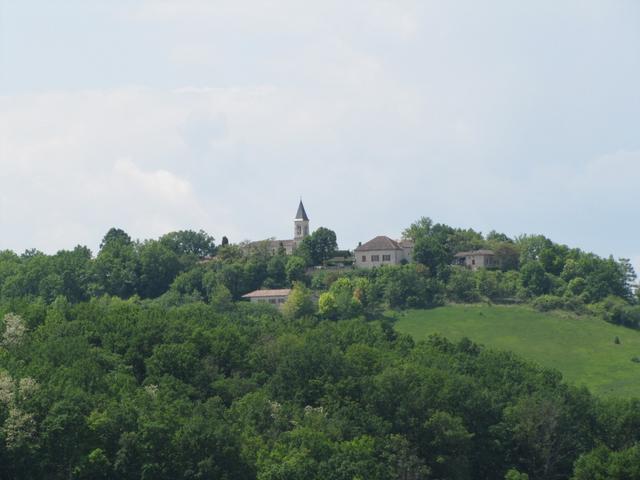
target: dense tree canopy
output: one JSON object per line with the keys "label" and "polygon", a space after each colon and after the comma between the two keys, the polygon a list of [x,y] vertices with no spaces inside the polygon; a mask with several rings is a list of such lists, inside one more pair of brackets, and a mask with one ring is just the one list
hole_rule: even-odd
{"label": "dense tree canopy", "polygon": [[[286,318],[269,306],[237,304],[227,311],[201,302],[187,302],[167,309],[162,301],[121,300],[107,297],[74,304],[59,300],[46,307],[41,321],[28,311],[4,316],[0,324],[0,477],[5,478],[127,478],[346,479],[357,478],[402,479],[479,479],[514,478],[547,479],[636,478],[639,423],[637,401],[600,401],[584,390],[564,385],[558,373],[529,364],[507,353],[489,351],[466,340],[453,344],[438,336],[418,344],[385,328],[381,322],[358,319],[312,321],[304,287],[299,287],[300,296]],[[360,287],[356,282],[335,287],[333,294],[355,293]]]}
{"label": "dense tree canopy", "polygon": [[[465,339],[455,344],[437,336],[419,344],[395,331],[386,309],[433,307],[448,301],[530,301],[539,309],[561,308],[601,315],[605,320],[633,327],[640,325],[640,311],[632,287],[636,277],[628,261],[603,258],[558,244],[542,236],[511,238],[493,231],[485,238],[472,230],[457,229],[423,218],[404,232],[416,242],[416,263],[365,270],[307,270],[307,264],[322,264],[335,250],[335,233],[323,228],[293,256],[227,244],[217,248],[206,232],[172,232],[157,240],[135,241],[119,228],[108,231],[95,258],[85,246],[48,255],[32,250],[24,253],[0,252],[0,478],[97,479],[356,479],[618,479],[637,478],[640,420],[638,399],[602,401],[585,390],[564,384],[558,373],[526,362],[509,353],[488,350]],[[491,247],[505,259],[499,268],[474,271],[450,265],[455,251]],[[238,302],[243,293],[259,288],[294,288],[282,312],[271,306]]]}

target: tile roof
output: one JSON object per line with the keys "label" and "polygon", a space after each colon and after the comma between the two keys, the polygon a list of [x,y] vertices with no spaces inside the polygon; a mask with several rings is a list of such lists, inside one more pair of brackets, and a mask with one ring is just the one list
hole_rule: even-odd
{"label": "tile roof", "polygon": [[477,255],[495,255],[494,251],[490,250],[482,249],[480,250],[469,251],[456,253],[454,257],[463,257]]}
{"label": "tile roof", "polygon": [[378,236],[358,247],[354,250],[358,252],[367,251],[390,250],[401,250],[400,246],[397,242],[386,236]]}
{"label": "tile roof", "polygon": [[243,298],[252,298],[275,297],[280,297],[287,296],[291,293],[291,289],[264,289],[260,290],[256,290],[252,292],[246,294],[241,297]]}

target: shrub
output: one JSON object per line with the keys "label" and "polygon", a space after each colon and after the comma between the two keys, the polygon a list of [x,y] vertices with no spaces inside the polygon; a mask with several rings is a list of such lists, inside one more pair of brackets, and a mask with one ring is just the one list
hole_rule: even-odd
{"label": "shrub", "polygon": [[550,295],[543,295],[534,299],[531,303],[534,308],[539,311],[544,312],[554,310],[563,309],[565,305],[565,300],[561,297]]}

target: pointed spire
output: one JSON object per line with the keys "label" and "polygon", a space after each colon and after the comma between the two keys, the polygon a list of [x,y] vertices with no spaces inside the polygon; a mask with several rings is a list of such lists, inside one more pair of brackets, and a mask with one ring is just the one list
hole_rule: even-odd
{"label": "pointed spire", "polygon": [[300,220],[309,221],[309,219],[306,213],[304,206],[301,198],[300,201],[296,215],[295,220]]}

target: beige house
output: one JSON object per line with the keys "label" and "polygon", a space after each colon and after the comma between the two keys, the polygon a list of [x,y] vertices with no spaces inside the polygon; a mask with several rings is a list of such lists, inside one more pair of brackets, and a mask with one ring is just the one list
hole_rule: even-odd
{"label": "beige house", "polygon": [[499,263],[492,250],[476,250],[474,251],[460,252],[455,255],[453,264],[455,265],[464,266],[474,271],[480,268],[495,268],[499,267]]}
{"label": "beige house", "polygon": [[281,308],[288,298],[291,291],[291,289],[266,289],[262,290],[256,290],[242,296],[243,299],[247,299],[251,302],[257,302],[268,303]]}
{"label": "beige house", "polygon": [[371,240],[358,246],[354,252],[356,266],[362,268],[371,268],[384,265],[396,265],[412,261],[413,247],[413,242],[405,239],[397,241],[385,236],[377,236]]}
{"label": "beige house", "polygon": [[270,254],[275,254],[282,248],[287,255],[292,254],[302,240],[309,235],[309,224],[310,222],[304,207],[302,200],[300,200],[297,212],[294,221],[294,238],[283,240],[270,239],[248,243],[245,248],[249,250],[255,250],[266,249]]}

